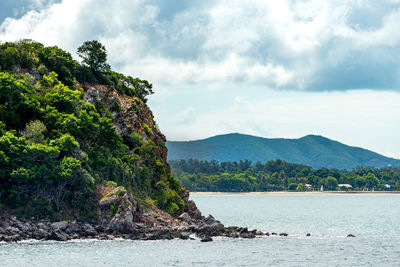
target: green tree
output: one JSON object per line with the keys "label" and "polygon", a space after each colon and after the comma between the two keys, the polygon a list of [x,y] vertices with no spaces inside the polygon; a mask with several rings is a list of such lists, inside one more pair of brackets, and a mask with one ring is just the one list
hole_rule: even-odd
{"label": "green tree", "polygon": [[298,185],[295,183],[290,183],[288,189],[290,191],[292,191],[296,190]]}
{"label": "green tree", "polygon": [[99,42],[95,40],[91,40],[93,41],[86,41],[78,48],[77,53],[83,60],[82,59],[83,64],[93,71],[93,72],[98,73],[104,72],[110,69],[110,65],[106,64],[107,58],[107,53],[104,45],[103,45]]}
{"label": "green tree", "polygon": [[370,189],[377,187],[378,183],[378,179],[375,175],[375,174],[372,173],[368,173],[365,177],[366,186]]}
{"label": "green tree", "polygon": [[327,189],[331,190],[335,190],[338,184],[338,183],[337,179],[331,176],[329,176],[326,178],[326,182],[325,182]]}

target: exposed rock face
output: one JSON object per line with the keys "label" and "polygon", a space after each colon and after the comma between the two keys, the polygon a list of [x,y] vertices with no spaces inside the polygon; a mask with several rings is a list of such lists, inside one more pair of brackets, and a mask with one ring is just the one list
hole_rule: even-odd
{"label": "exposed rock face", "polygon": [[[146,140],[152,140],[156,145],[154,152],[156,157],[164,166],[166,171],[170,173],[170,168],[167,162],[167,149],[165,145],[166,139],[155,124],[153,113],[144,102],[136,97],[132,97],[125,95],[121,95],[111,86],[96,84],[77,84],[77,88],[83,88],[85,92],[84,100],[95,105],[100,103],[113,112],[114,118],[113,123],[118,133],[122,136],[133,133],[139,133]],[[179,196],[186,204],[184,210],[190,218],[183,220],[178,220],[159,210],[147,211],[145,212],[141,211],[132,195],[123,188],[116,189],[126,192],[124,196],[102,196],[100,203],[102,225],[106,229],[112,231],[118,230],[119,231],[136,229],[134,222],[140,222],[151,226],[164,225],[190,224],[194,220],[201,220],[203,217],[194,202],[189,201],[189,192],[186,188],[182,187]]]}
{"label": "exposed rock face", "polygon": [[125,188],[120,186],[114,189],[100,200],[99,205],[101,214],[100,217],[101,225],[104,230],[112,232],[122,232],[120,233],[130,232],[137,228],[134,221],[138,221],[141,215],[141,211],[131,193],[128,192]]}
{"label": "exposed rock face", "polygon": [[[100,101],[108,110],[112,110],[115,118],[113,122],[117,132],[122,136],[129,134],[133,132],[140,133],[146,140],[151,139],[157,146],[155,152],[157,159],[161,161],[167,168],[169,171],[169,167],[167,163],[167,149],[165,145],[166,139],[157,127],[155,123],[153,113],[145,103],[136,97],[132,97],[124,95],[119,95],[118,93],[113,87],[99,84],[94,85],[92,84],[78,84],[77,87],[82,87],[86,92],[84,100],[94,105]],[[149,134],[144,127],[145,124],[151,129],[151,133]]]}

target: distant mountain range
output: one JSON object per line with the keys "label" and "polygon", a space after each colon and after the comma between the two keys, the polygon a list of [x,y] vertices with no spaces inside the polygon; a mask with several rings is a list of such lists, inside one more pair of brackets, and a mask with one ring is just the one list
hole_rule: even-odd
{"label": "distant mountain range", "polygon": [[232,134],[219,135],[205,139],[193,141],[168,141],[166,145],[168,149],[168,160],[190,159],[191,158],[200,160],[235,161],[246,159],[250,160],[254,163],[258,161],[263,162],[274,159],[281,159],[291,163],[305,164],[314,168],[320,168],[322,167],[344,169],[352,169],[358,166],[371,166],[375,167],[394,166],[400,166],[400,160],[383,156],[377,153],[362,148],[349,146],[322,136],[310,135],[297,139],[290,139],[276,138],[272,139],[259,137],[248,135],[234,133]]}

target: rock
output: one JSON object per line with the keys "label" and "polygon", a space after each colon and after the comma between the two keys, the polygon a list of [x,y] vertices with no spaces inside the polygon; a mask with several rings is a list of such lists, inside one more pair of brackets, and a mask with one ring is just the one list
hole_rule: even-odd
{"label": "rock", "polygon": [[347,237],[356,237],[352,234],[348,234]]}
{"label": "rock", "polygon": [[182,234],[179,236],[179,239],[186,240],[188,240],[192,238],[187,234]]}
{"label": "rock", "polygon": [[75,222],[72,222],[71,224],[70,222],[65,230],[66,233],[69,234],[76,233],[80,233],[81,231],[82,230],[80,225]]}
{"label": "rock", "polygon": [[189,214],[185,212],[179,216],[178,219],[179,219],[183,221],[189,223],[191,223],[192,220]]}
{"label": "rock", "polygon": [[20,232],[20,230],[18,228],[10,226],[9,226],[4,229],[5,233],[14,234],[19,234]]}
{"label": "rock", "polygon": [[93,226],[87,223],[85,224],[84,224],[82,228],[83,228],[82,231],[83,229],[83,234],[87,236],[95,236],[97,235],[97,231],[95,230]]}
{"label": "rock", "polygon": [[54,230],[60,230],[64,231],[68,226],[70,224],[66,221],[58,221],[60,222],[55,222],[50,225],[50,227]]}
{"label": "rock", "polygon": [[130,193],[123,187],[121,186],[114,189],[100,200],[99,204],[101,211],[101,224],[102,228],[109,232],[128,233],[135,231],[137,227],[134,221],[140,217],[141,211],[131,193]]}
{"label": "rock", "polygon": [[174,236],[172,232],[168,230],[160,230],[158,231],[154,231],[156,232],[152,233],[145,238],[145,240],[158,240],[165,239],[169,240],[174,239]]}
{"label": "rock", "polygon": [[56,230],[54,231],[49,235],[47,239],[49,240],[62,241],[66,241],[70,239],[70,237],[64,232],[60,230]]}
{"label": "rock", "polygon": [[181,187],[181,191],[180,191],[179,195],[184,202],[187,203],[189,200],[189,192],[187,188],[183,187]]}
{"label": "rock", "polygon": [[217,222],[213,216],[211,215],[210,215],[204,219],[203,222],[208,225],[211,225]]}
{"label": "rock", "polygon": [[203,219],[203,217],[200,211],[197,207],[195,203],[192,201],[188,201],[185,208],[185,212],[187,212],[190,216],[192,218],[195,220],[199,220]]}
{"label": "rock", "polygon": [[242,233],[241,232],[240,237],[245,238],[252,239],[250,238],[254,238],[257,236],[253,233],[247,232],[249,233]]}
{"label": "rock", "polygon": [[209,236],[207,236],[203,238],[199,241],[204,242],[211,242],[214,240]]}
{"label": "rock", "polygon": [[248,228],[246,227],[242,227],[238,229],[238,232],[241,233],[248,233]]}
{"label": "rock", "polygon": [[34,225],[33,225],[30,223],[22,223],[18,225],[18,227],[21,231],[25,233],[32,232],[34,229]]}
{"label": "rock", "polygon": [[21,235],[15,234],[14,235],[4,236],[2,238],[3,241],[8,242],[17,242],[22,240],[23,239],[19,236]]}
{"label": "rock", "polygon": [[38,229],[45,231],[50,231],[51,229],[52,228],[47,225],[43,223],[38,223],[37,225]]}

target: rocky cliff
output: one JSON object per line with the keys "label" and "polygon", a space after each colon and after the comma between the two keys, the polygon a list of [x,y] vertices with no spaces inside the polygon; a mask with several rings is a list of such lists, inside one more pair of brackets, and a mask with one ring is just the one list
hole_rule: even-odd
{"label": "rocky cliff", "polygon": [[[184,186],[179,186],[179,196],[183,201],[185,206],[183,214],[176,214],[176,216],[172,216],[166,212],[153,206],[141,206],[133,196],[131,192],[122,186],[115,188],[99,185],[96,189],[98,201],[99,224],[106,230],[122,232],[128,232],[136,229],[139,227],[177,227],[193,225],[204,219],[194,202],[189,201],[189,192]],[[76,83],[76,89],[83,88],[85,94],[83,100],[96,106],[100,103],[108,110],[112,111],[113,118],[113,124],[119,135],[123,137],[133,134],[137,134],[142,137],[145,141],[151,140],[155,145],[154,154],[157,160],[162,163],[167,174],[170,175],[170,170],[167,160],[167,149],[165,145],[166,139],[155,122],[153,114],[149,107],[140,98],[119,94],[116,89],[110,86],[100,84]]]}

